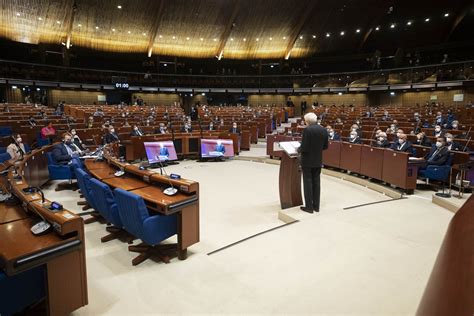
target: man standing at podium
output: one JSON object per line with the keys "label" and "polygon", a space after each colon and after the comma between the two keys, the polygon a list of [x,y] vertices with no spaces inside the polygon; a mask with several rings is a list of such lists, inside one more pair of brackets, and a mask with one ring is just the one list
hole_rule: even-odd
{"label": "man standing at podium", "polygon": [[301,164],[303,175],[305,206],[300,207],[301,210],[310,213],[319,212],[320,202],[320,176],[322,164],[322,151],[328,148],[328,135],[326,129],[317,124],[317,115],[311,112],[303,116],[307,126],[303,131],[301,144],[299,151],[301,154]]}

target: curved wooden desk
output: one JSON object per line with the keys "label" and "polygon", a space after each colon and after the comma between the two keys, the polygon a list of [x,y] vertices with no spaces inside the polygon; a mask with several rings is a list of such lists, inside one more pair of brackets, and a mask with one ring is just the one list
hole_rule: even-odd
{"label": "curved wooden desk", "polygon": [[[136,194],[143,198],[147,206],[151,211],[166,215],[177,213],[178,217],[178,257],[181,261],[187,258],[187,248],[192,245],[198,242],[200,237],[199,224],[199,183],[194,181],[183,179],[175,180],[151,170],[140,170],[138,166],[128,163],[120,161],[106,149],[104,155],[105,161],[99,162],[91,159],[85,160],[85,165],[92,176],[114,188],[120,188]],[[175,196],[168,196],[163,193],[163,189],[170,186],[171,184],[180,191]],[[114,174],[117,170],[121,170],[125,171],[125,175],[121,177],[115,177]]]}
{"label": "curved wooden desk", "polygon": [[441,247],[423,296],[417,311],[417,315],[428,315],[432,316],[441,315],[474,315],[474,196],[473,194],[457,212],[451,221]]}
{"label": "curved wooden desk", "polygon": [[[7,173],[12,193],[20,200],[21,204],[17,206],[6,206],[2,204],[0,209],[7,210],[10,215],[3,218],[0,224],[0,266],[8,276],[42,265],[46,265],[47,303],[48,315],[68,315],[80,307],[88,304],[87,284],[83,219],[70,211],[64,210],[54,213],[45,208],[38,193],[30,194],[24,193],[22,189],[31,186],[40,186],[48,181],[47,158],[45,154],[53,146],[49,146],[34,151],[24,157],[17,167],[19,177],[15,177],[13,168]],[[37,218],[38,213],[51,224],[54,230],[44,235],[36,236],[31,233],[30,228]],[[45,198],[46,203],[51,202]]]}

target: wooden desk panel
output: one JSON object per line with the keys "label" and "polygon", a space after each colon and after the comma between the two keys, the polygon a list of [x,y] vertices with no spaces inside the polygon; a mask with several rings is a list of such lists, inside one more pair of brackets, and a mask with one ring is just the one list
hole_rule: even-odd
{"label": "wooden desk panel", "polygon": [[90,173],[96,178],[100,180],[109,179],[109,178],[113,178],[115,177],[114,174],[117,170],[107,165],[107,168],[89,170]]}
{"label": "wooden desk panel", "polygon": [[3,204],[0,204],[0,225],[12,222],[19,220],[25,219],[29,216],[28,215],[22,207],[18,205],[19,206],[11,206],[4,204],[6,203],[1,203]]}
{"label": "wooden desk panel", "polygon": [[377,180],[382,180],[383,169],[384,157],[384,148],[376,148],[364,145],[361,150],[361,174]]}
{"label": "wooden desk panel", "polygon": [[139,179],[133,177],[127,176],[123,176],[121,177],[117,177],[102,179],[103,182],[114,188],[120,188],[127,191],[133,190],[149,186],[147,183]]}
{"label": "wooden desk panel", "polygon": [[339,141],[329,141],[328,148],[329,149],[324,150],[323,153],[323,164],[324,166],[328,166],[336,168],[340,168],[341,154],[341,142]]}
{"label": "wooden desk panel", "polygon": [[392,151],[393,150],[384,150],[384,156],[382,181],[392,184],[398,187],[406,190],[413,191],[416,187],[417,172],[418,168],[418,164],[409,164],[409,155],[408,153]]}
{"label": "wooden desk panel", "polygon": [[110,168],[106,161],[97,161],[94,159],[86,159],[85,161],[84,159],[84,164],[88,171],[99,169]]}
{"label": "wooden desk panel", "polygon": [[166,215],[175,213],[180,210],[178,209],[169,210],[173,208],[173,205],[177,205],[182,203],[191,202],[197,198],[196,195],[187,195],[178,192],[176,195],[170,196],[166,195],[162,192],[163,188],[156,186],[149,186],[129,191],[142,197],[148,204],[153,209],[157,211]]}
{"label": "wooden desk panel", "polygon": [[353,144],[345,142],[342,142],[341,151],[341,155],[340,168],[356,173],[360,173],[361,157],[361,151],[362,145],[357,144]]}

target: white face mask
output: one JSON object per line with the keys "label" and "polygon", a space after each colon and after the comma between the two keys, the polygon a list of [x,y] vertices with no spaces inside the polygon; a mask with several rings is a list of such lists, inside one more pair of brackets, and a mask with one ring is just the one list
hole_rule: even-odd
{"label": "white face mask", "polygon": [[446,138],[447,143],[451,143],[452,142],[452,138]]}
{"label": "white face mask", "polygon": [[453,124],[452,126],[453,128],[457,128],[459,126],[457,124]]}
{"label": "white face mask", "polygon": [[113,133],[115,132],[115,129],[111,129],[110,132]]}
{"label": "white face mask", "polygon": [[76,135],[76,132],[75,131],[71,131],[72,136],[73,135]]}
{"label": "white face mask", "polygon": [[400,139],[398,140],[399,144],[403,144],[405,141],[402,139]]}
{"label": "white face mask", "polygon": [[17,138],[16,141],[18,143],[22,143],[22,138]]}
{"label": "white face mask", "polygon": [[384,139],[383,137],[379,137],[378,139],[381,143],[382,141],[383,143]]}
{"label": "white face mask", "polygon": [[435,130],[436,132],[440,132],[440,128],[436,128]]}
{"label": "white face mask", "polygon": [[436,142],[436,147],[439,148],[442,146],[442,142],[438,142],[440,141]]}
{"label": "white face mask", "polygon": [[329,135],[332,137],[334,134],[334,132],[329,132]]}
{"label": "white face mask", "polygon": [[355,139],[356,137],[356,135],[352,134],[350,136],[351,139]]}

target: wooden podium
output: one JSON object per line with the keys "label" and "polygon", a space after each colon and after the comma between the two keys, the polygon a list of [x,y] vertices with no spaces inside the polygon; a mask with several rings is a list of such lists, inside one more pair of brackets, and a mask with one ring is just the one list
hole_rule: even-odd
{"label": "wooden podium", "polygon": [[283,151],[281,159],[280,169],[279,174],[279,188],[280,200],[281,208],[284,209],[302,205],[301,184],[301,175],[299,169],[299,162],[297,156],[290,155],[285,151]]}

